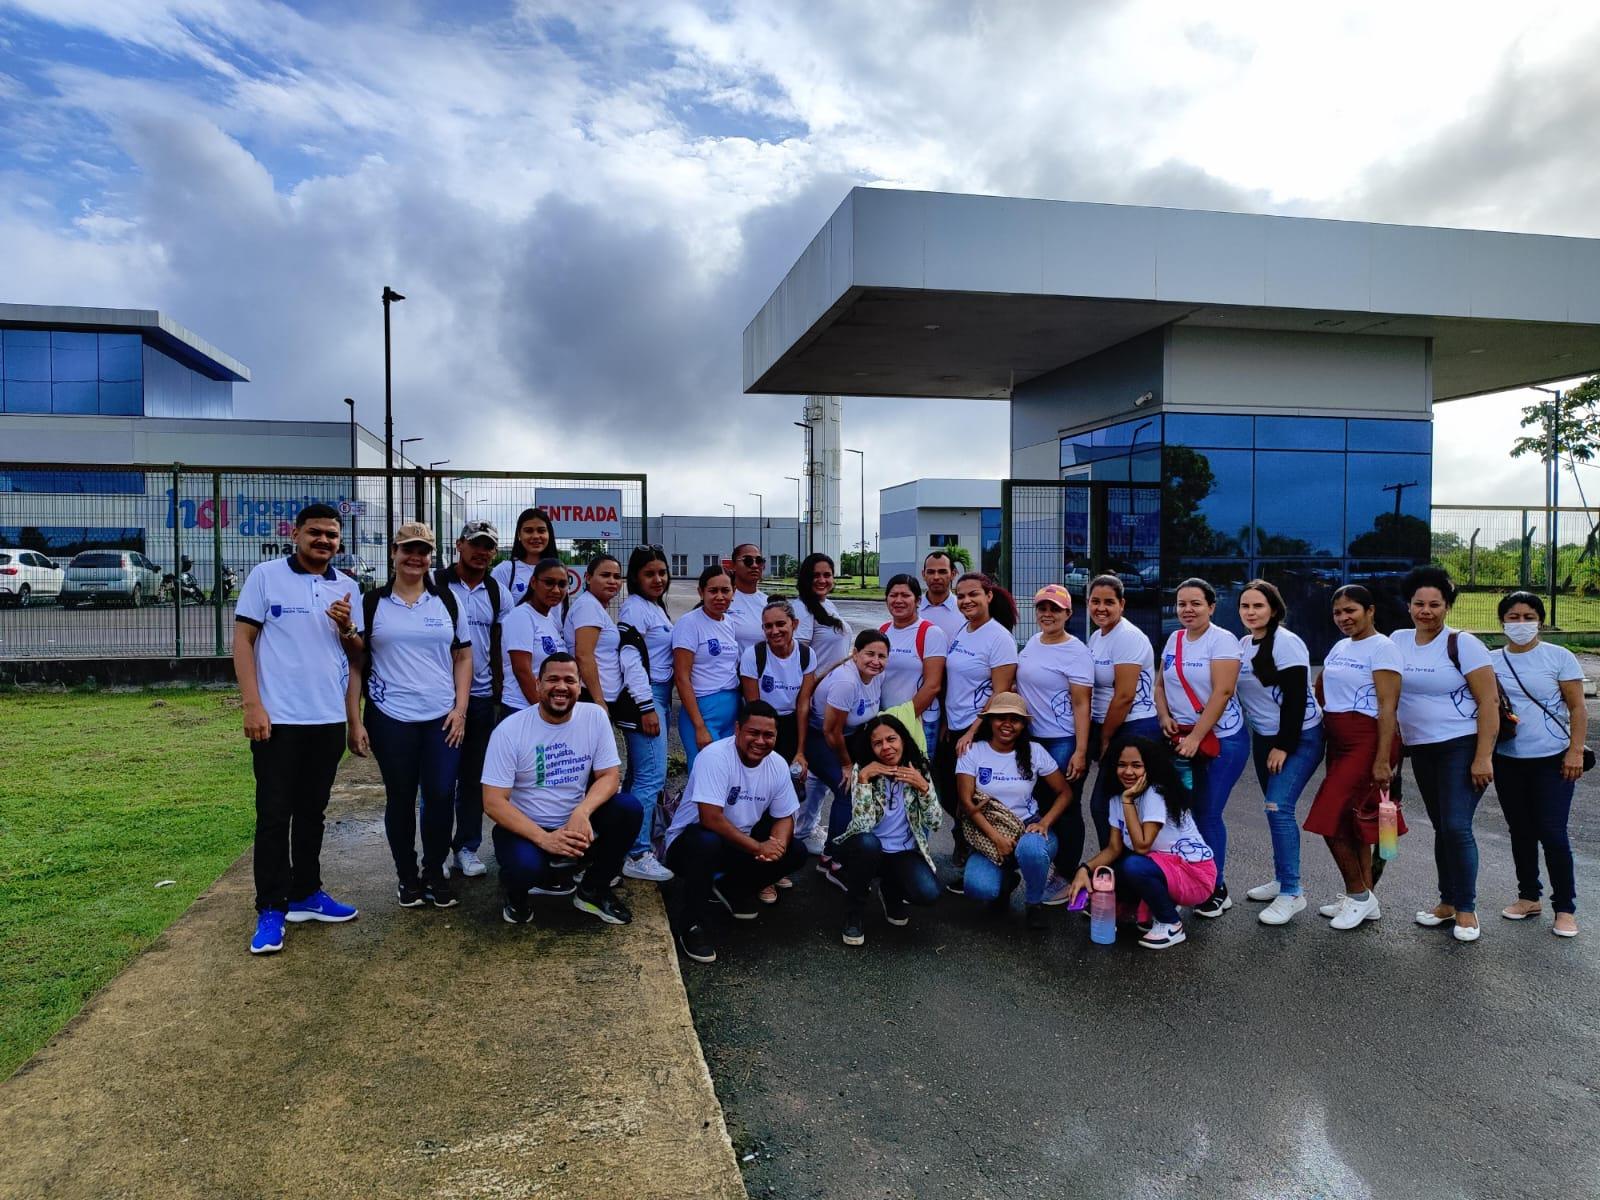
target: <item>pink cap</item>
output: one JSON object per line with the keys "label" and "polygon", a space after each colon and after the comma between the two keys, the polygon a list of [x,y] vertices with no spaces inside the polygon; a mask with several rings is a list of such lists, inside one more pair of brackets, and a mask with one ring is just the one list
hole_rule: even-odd
{"label": "pink cap", "polygon": [[1072,599],[1070,594],[1064,586],[1057,584],[1050,584],[1041,588],[1035,593],[1034,600],[1035,604],[1043,601],[1047,601],[1069,612],[1072,608]]}

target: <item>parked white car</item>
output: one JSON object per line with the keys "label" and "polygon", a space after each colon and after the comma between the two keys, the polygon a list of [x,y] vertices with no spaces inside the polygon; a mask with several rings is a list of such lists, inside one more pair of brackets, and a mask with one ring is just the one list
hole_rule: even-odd
{"label": "parked white car", "polygon": [[64,573],[62,569],[43,554],[35,551],[19,549],[0,549],[0,603],[18,606],[41,600],[53,600],[61,591]]}
{"label": "parked white car", "polygon": [[117,602],[137,607],[158,598],[162,580],[162,570],[140,553],[126,550],[97,550],[80,552],[66,568],[60,594],[60,603],[67,608],[84,602],[99,603]]}

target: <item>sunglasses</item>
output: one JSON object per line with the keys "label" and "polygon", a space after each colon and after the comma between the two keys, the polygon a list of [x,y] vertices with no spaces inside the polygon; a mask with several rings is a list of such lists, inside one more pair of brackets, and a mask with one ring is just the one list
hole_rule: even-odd
{"label": "sunglasses", "polygon": [[740,564],[746,567],[759,566],[764,566],[767,560],[763,556],[749,555],[744,555],[737,560]]}
{"label": "sunglasses", "polygon": [[640,544],[634,547],[635,550],[644,550],[660,554],[664,553],[662,545],[656,544]]}

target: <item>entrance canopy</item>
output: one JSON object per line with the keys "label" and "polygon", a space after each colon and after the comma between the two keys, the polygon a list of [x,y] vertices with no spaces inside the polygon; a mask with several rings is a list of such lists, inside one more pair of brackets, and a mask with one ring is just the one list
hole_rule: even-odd
{"label": "entrance canopy", "polygon": [[1430,338],[1433,400],[1454,399],[1600,371],[1600,240],[1186,210],[859,188],[852,190],[743,332],[744,388],[755,393],[1007,398],[1015,386],[1161,326]]}

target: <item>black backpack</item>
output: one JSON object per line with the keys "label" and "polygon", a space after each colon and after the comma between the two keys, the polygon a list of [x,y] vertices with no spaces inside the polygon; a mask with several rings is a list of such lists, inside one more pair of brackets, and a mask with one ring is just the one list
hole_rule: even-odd
{"label": "black backpack", "polygon": [[[485,591],[491,607],[491,620],[489,636],[489,659],[491,671],[491,695],[497,704],[501,702],[504,679],[504,666],[501,639],[501,585],[490,573],[484,576]],[[437,568],[434,574],[436,587],[441,594],[449,594],[453,598],[449,585],[453,581],[459,581],[453,566]]]}
{"label": "black backpack", "polygon": [[[392,581],[363,594],[362,603],[364,621],[362,634],[365,651],[362,668],[362,694],[369,699],[368,690],[370,679],[372,656],[373,623],[381,600],[392,595]],[[460,611],[456,599],[448,586],[439,586],[431,576],[424,576],[425,591],[438,597],[446,609],[450,619],[453,638],[460,621]]]}
{"label": "black backpack", "polygon": [[[758,677],[763,674],[770,655],[770,646],[766,641],[755,643],[754,652],[756,670]],[[804,643],[799,643],[801,670],[802,675],[810,671],[812,666],[810,647]]]}

